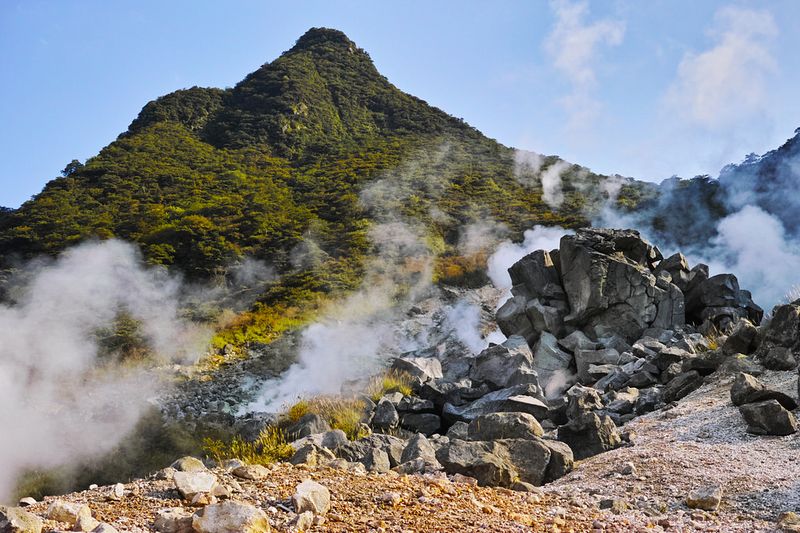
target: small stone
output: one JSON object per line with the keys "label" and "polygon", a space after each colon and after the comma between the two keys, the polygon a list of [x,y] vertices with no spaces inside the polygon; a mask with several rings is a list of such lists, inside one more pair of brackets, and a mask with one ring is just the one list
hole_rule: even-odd
{"label": "small stone", "polygon": [[155,475],[155,479],[160,480],[173,480],[174,475],[177,470],[171,467],[167,467],[158,471]]}
{"label": "small stone", "polygon": [[721,486],[716,485],[700,487],[692,491],[686,499],[686,503],[689,508],[698,509],[709,511],[716,511],[720,504],[723,494]]}
{"label": "small stone", "polygon": [[41,533],[43,526],[42,520],[37,516],[19,507],[12,507],[8,508],[0,507],[0,531],[11,533]]}
{"label": "small stone", "polygon": [[631,462],[626,462],[620,467],[619,472],[624,475],[630,475],[635,476],[636,474],[636,469],[633,463]]}
{"label": "small stone", "polygon": [[464,484],[475,487],[478,486],[478,480],[472,477],[463,475],[459,473],[455,473],[452,477],[453,482],[458,483]]}
{"label": "small stone", "polygon": [[379,502],[395,507],[402,502],[402,495],[397,492],[387,492],[380,495],[377,499]]}
{"label": "small stone", "polygon": [[25,507],[36,504],[37,502],[34,498],[30,497],[24,497],[19,500],[18,505],[21,507]]}
{"label": "small stone", "polygon": [[227,499],[231,497],[232,493],[231,489],[224,485],[218,485],[214,487],[211,494],[215,497],[222,499]]}
{"label": "small stone", "polygon": [[179,472],[202,472],[207,471],[207,469],[201,460],[190,456],[186,456],[177,460],[169,466]]}
{"label": "small stone", "polygon": [[154,525],[155,530],[161,533],[193,533],[192,522],[192,516],[181,508],[172,508],[162,509],[158,511]]}
{"label": "small stone", "polygon": [[255,464],[251,465],[245,465],[237,468],[232,471],[233,475],[240,478],[257,481],[264,479],[269,476],[270,470],[264,466],[259,464]]}
{"label": "small stone", "polygon": [[306,511],[311,511],[316,514],[325,514],[330,508],[330,492],[326,487],[312,480],[305,480],[296,487],[292,500],[295,508],[295,512],[299,514]]}
{"label": "small stone", "polygon": [[269,533],[271,529],[267,515],[260,509],[252,505],[238,502],[228,501],[220,503],[209,505],[196,512],[192,519],[192,527],[198,533]]}
{"label": "small stone", "polygon": [[75,525],[81,517],[86,518],[91,518],[92,514],[90,509],[87,505],[83,504],[59,501],[54,501],[49,507],[47,513],[47,518],[54,521],[67,523],[71,526]]}
{"label": "small stone", "polygon": [[778,526],[782,531],[787,532],[796,533],[800,533],[800,515],[794,512],[785,512],[780,514],[778,518]]}
{"label": "small stone", "polygon": [[217,502],[216,498],[213,494],[209,493],[202,492],[194,495],[190,502],[191,505],[197,507],[203,507]]}
{"label": "small stone", "polygon": [[313,526],[314,522],[314,515],[311,511],[307,511],[297,515],[289,524],[289,530],[293,532],[302,532],[308,529]]}
{"label": "small stone", "polygon": [[73,528],[74,531],[90,532],[96,529],[100,524],[100,522],[92,517],[90,516],[82,515],[78,517],[78,518]]}
{"label": "small stone", "polygon": [[122,483],[118,483],[113,485],[106,495],[107,499],[115,501],[121,500],[124,497],[125,487]]}
{"label": "small stone", "polygon": [[191,501],[198,493],[210,493],[217,484],[217,479],[215,475],[209,472],[187,472],[179,471],[174,474],[173,481],[176,488],[179,492],[187,501]]}
{"label": "small stone", "polygon": [[119,533],[119,531],[115,528],[109,524],[100,522],[98,526],[91,530],[91,533]]}
{"label": "small stone", "polygon": [[628,504],[624,500],[613,498],[611,499],[604,499],[599,502],[599,509],[610,510],[613,514],[618,514],[625,511],[629,508]]}

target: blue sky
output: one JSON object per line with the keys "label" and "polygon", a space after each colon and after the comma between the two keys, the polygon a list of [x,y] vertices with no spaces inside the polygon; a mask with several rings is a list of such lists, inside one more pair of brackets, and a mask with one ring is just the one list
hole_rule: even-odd
{"label": "blue sky", "polygon": [[0,4],[0,152],[0,205],[15,207],[36,193],[72,159],[86,160],[121,133],[147,101],[174,90],[195,85],[229,87],[288,48],[311,26],[337,27],[370,53],[379,70],[395,85],[461,118],[507,145],[560,156],[599,171],[658,181],[671,175],[716,174],[723,164],[779,146],[800,124],[800,98],[796,97],[800,73],[800,1],[761,2],[658,0],[471,2],[301,2],[111,1],[3,0]]}

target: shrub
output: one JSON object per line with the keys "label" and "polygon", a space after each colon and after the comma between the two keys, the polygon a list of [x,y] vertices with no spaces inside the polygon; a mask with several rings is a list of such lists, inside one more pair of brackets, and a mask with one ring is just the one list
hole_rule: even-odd
{"label": "shrub", "polygon": [[235,436],[228,442],[222,440],[207,438],[203,440],[203,447],[205,454],[220,464],[229,459],[238,459],[249,464],[269,465],[275,462],[289,459],[295,451],[288,442],[284,430],[274,426],[268,426],[261,431],[259,438],[252,442],[246,441],[239,436]]}
{"label": "shrub", "polygon": [[290,407],[286,414],[286,417],[289,422],[294,423],[298,421],[306,415],[310,413],[311,404],[308,400],[302,399]]}
{"label": "shrub", "polygon": [[412,378],[408,373],[394,370],[392,370],[380,375],[372,378],[367,387],[367,392],[370,398],[376,402],[380,400],[383,395],[395,392],[399,392],[407,396],[413,394],[412,385]]}

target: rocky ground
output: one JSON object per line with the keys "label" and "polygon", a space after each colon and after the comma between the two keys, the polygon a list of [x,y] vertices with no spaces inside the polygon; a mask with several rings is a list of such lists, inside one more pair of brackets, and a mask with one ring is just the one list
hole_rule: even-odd
{"label": "rocky ground", "polygon": [[[295,453],[290,462],[266,467],[229,461],[222,467],[186,457],[149,479],[31,502],[27,510],[5,511],[7,521],[23,525],[9,528],[0,509],[0,533],[37,533],[58,528],[105,533],[117,531],[158,531],[164,533],[211,533],[314,530],[325,531],[800,531],[797,449],[797,363],[794,354],[800,352],[800,301],[776,307],[770,320],[760,327],[761,311],[730,273],[709,277],[705,265],[690,269],[681,254],[662,260],[658,251],[630,231],[588,230],[563,240],[560,251],[536,251],[510,268],[515,294],[498,312],[497,323],[509,339],[479,351],[466,349],[469,341],[453,310],[467,301],[475,310],[473,327],[493,328],[498,292],[488,288],[473,291],[438,289],[396,320],[399,333],[419,346],[412,352],[388,353],[386,362],[409,378],[408,391],[388,390],[375,402],[360,394],[359,427],[375,434],[352,441],[319,413],[311,412],[283,426]],[[190,419],[206,417],[235,429],[244,439],[256,439],[262,429],[277,422],[272,412],[236,417],[237,409],[258,389],[254,378],[275,376],[287,362],[266,353],[224,367],[209,380],[195,377],[162,403],[166,415]],[[297,339],[288,338],[265,349],[289,354]]]}
{"label": "rocky ground", "polygon": [[[731,376],[718,376],[669,409],[642,416],[626,425],[626,430],[636,433],[632,444],[577,462],[572,473],[532,492],[517,492],[506,489],[477,487],[469,478],[440,474],[403,475],[392,472],[380,474],[348,469],[280,463],[269,469],[261,480],[244,479],[224,469],[213,470],[220,483],[230,490],[229,498],[263,509],[274,529],[289,532],[297,523],[291,496],[299,482],[313,478],[330,490],[330,510],[318,517],[308,531],[749,531],[777,531],[780,513],[800,508],[800,466],[796,460],[800,439],[796,434],[785,437],[764,437],[747,434],[739,411],[730,401]],[[154,526],[159,510],[180,507],[193,514],[198,508],[185,502],[170,479],[148,479],[126,484],[121,500],[111,500],[112,486],[47,499],[27,509],[44,519],[45,530],[65,528],[70,524],[47,520],[49,506],[55,501],[88,504],[95,518],[123,531],[158,531]],[[686,507],[686,498],[692,491],[705,486],[720,486],[723,495],[719,510],[709,512]],[[789,393],[797,386],[793,372],[768,372],[760,377],[766,385]]]}

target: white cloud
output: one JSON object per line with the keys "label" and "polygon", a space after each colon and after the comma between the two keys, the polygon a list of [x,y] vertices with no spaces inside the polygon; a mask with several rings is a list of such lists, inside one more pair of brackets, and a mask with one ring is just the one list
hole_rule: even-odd
{"label": "white cloud", "polygon": [[667,93],[668,106],[690,123],[710,129],[727,128],[742,120],[764,111],[767,107],[768,94],[766,88],[768,77],[778,68],[769,46],[779,32],[777,26],[770,12],[728,6],[716,11],[713,26],[709,32],[714,41],[713,47],[699,53],[686,53],[678,68],[677,78]]}
{"label": "white cloud", "polygon": [[591,93],[597,82],[597,77],[595,69],[599,59],[599,53],[601,45],[616,46],[622,42],[625,31],[625,22],[608,19],[604,19],[589,23],[585,20],[589,12],[588,2],[571,2],[567,0],[556,0],[550,3],[556,18],[556,24],[544,43],[546,51],[551,58],[555,67],[567,78],[572,86],[572,92],[560,100],[570,116],[570,123],[574,126],[584,123],[596,114],[600,106]]}

